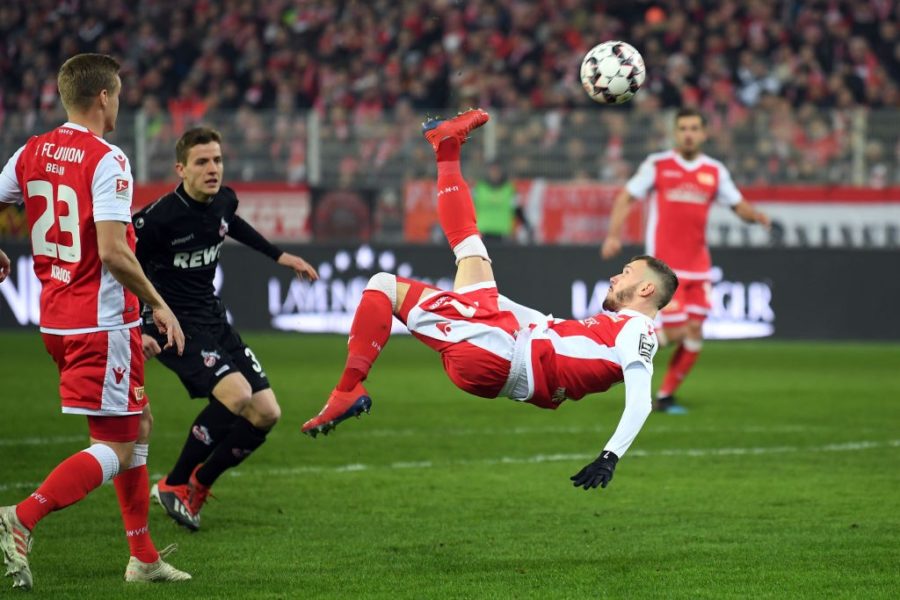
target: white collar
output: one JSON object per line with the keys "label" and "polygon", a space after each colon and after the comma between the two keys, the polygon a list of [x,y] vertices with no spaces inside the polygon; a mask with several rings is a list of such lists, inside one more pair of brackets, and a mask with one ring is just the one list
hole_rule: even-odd
{"label": "white collar", "polygon": [[62,127],[69,128],[88,133],[91,133],[87,128],[81,125],[68,121],[61,126]]}
{"label": "white collar", "polygon": [[641,317],[652,320],[649,316],[639,311],[632,309],[626,309],[628,308],[620,310],[615,314],[633,317]]}

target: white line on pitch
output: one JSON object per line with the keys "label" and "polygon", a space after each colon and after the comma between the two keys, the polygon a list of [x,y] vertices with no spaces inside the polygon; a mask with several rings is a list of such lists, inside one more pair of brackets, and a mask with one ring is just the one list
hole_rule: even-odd
{"label": "white line on pitch", "polygon": [[[293,475],[312,473],[335,473],[390,469],[396,470],[407,469],[426,469],[438,466],[485,466],[505,464],[526,464],[588,460],[594,458],[595,454],[569,453],[557,453],[555,454],[540,454],[524,457],[506,457],[473,460],[463,459],[437,462],[431,461],[403,461],[381,465],[375,464],[355,463],[333,466],[302,466],[287,468],[253,469],[253,473],[266,476]],[[900,448],[900,440],[872,441],[859,441],[827,444],[819,446],[787,446],[645,450],[636,449],[629,452],[628,457],[681,456],[694,457],[802,453],[861,451],[880,448]],[[15,489],[35,489],[40,482],[11,482],[0,485],[0,492]],[[228,471],[229,476],[237,477],[241,475],[241,471]],[[160,473],[150,476],[154,481],[164,475]]]}
{"label": "white line on pitch", "polygon": [[[453,436],[458,437],[492,435],[541,435],[564,434],[599,433],[609,432],[609,427],[597,426],[584,427],[574,426],[516,426],[518,427],[450,428],[439,432],[441,436]],[[686,427],[656,426],[650,424],[644,428],[644,433],[688,433],[692,434],[708,432],[722,433],[730,431],[736,433],[798,433],[814,431],[823,431],[829,429],[797,425],[746,425],[731,429]],[[69,444],[88,441],[88,434],[80,435],[39,436],[0,438],[0,447],[31,446],[46,446],[58,444]],[[342,431],[342,437],[365,438],[432,436],[439,433],[432,429],[422,428],[412,428],[396,429],[382,428],[384,429],[358,429],[351,431]],[[180,438],[184,435],[182,431],[154,432],[151,441],[176,437]],[[857,430],[867,433],[871,430]]]}
{"label": "white line on pitch", "polygon": [[[382,465],[374,464],[356,463],[334,466],[304,466],[258,470],[259,474],[269,476],[303,474],[307,473],[346,472],[387,469],[425,469],[437,466],[477,466],[507,464],[525,464],[555,462],[562,462],[593,459],[596,454],[568,453],[542,454],[525,457],[505,457],[473,460],[465,459],[444,461],[396,462]],[[695,457],[716,456],[732,456],[770,454],[833,452],[849,452],[891,447],[900,447],[900,440],[888,440],[886,441],[858,441],[805,447],[801,446],[749,447],[691,449],[633,450],[628,453],[628,457],[681,456]]]}

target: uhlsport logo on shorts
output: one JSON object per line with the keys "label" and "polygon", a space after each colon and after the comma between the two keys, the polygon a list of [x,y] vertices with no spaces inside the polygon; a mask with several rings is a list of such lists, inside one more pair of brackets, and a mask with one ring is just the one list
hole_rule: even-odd
{"label": "uhlsport logo on shorts", "polygon": [[201,350],[201,354],[205,366],[211,368],[216,365],[217,361],[221,359],[220,354],[216,351],[209,351]]}

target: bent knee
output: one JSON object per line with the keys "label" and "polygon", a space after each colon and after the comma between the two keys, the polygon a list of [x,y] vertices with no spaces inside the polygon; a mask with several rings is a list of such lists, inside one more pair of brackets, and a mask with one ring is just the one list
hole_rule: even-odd
{"label": "bent knee", "polygon": [[369,279],[365,289],[377,291],[384,293],[391,301],[392,307],[396,307],[397,301],[397,280],[396,275],[385,272],[378,272]]}
{"label": "bent knee", "polygon": [[262,402],[251,402],[246,409],[241,414],[256,427],[260,429],[268,430],[275,426],[280,419],[282,414],[281,409],[273,395]]}

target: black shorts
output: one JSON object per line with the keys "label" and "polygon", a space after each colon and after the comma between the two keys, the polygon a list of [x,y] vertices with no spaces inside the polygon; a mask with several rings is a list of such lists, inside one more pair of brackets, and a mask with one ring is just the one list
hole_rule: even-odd
{"label": "black shorts", "polygon": [[[217,383],[226,376],[236,372],[242,373],[250,384],[253,393],[270,388],[266,373],[250,348],[244,344],[239,334],[227,322],[219,325],[192,326],[187,324],[182,324],[185,335],[185,345],[183,354],[178,356],[176,349],[163,350],[157,357],[165,366],[176,373],[192,398],[204,398],[209,397]],[[165,337],[160,335],[154,325],[144,325],[143,332],[155,338],[162,348],[166,342]]]}

